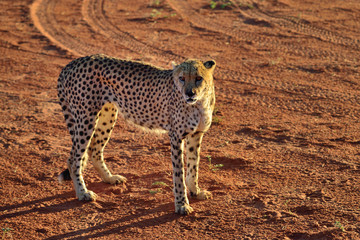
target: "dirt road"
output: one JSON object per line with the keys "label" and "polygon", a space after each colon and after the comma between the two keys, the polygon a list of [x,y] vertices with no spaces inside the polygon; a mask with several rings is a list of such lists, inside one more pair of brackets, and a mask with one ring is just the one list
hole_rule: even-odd
{"label": "dirt road", "polygon": [[[86,0],[82,1],[62,0],[0,1],[0,225],[3,239],[256,239],[360,239],[360,42],[360,4],[358,0],[309,1],[291,0],[207,1],[154,0],[144,1]],[[57,181],[57,176],[65,167],[71,144],[57,97],[57,78],[62,68],[74,58],[95,53],[102,53],[121,58],[145,61],[166,68],[171,68],[171,61],[180,62],[187,58],[216,59],[215,81],[217,101],[213,125],[204,138],[201,156],[200,185],[213,193],[213,198],[206,201],[190,200],[195,212],[187,217],[174,214],[172,186],[172,170],[168,136],[143,132],[119,119],[105,153],[105,158],[112,171],[128,178],[126,185],[112,186],[102,183],[90,163],[84,176],[88,187],[100,196],[96,202],[86,203],[77,201],[71,182],[61,185]]]}

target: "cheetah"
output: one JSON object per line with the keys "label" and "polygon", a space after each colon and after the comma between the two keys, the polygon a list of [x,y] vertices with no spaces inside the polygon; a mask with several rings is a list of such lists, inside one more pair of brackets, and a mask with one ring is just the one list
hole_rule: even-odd
{"label": "cheetah", "polygon": [[[213,79],[213,74],[216,64],[214,60],[203,62],[199,60],[188,60],[178,65],[173,63],[173,69],[169,70],[159,68],[142,62],[123,60],[100,54],[80,58],[71,62],[62,70],[58,79],[58,95],[68,129],[71,136],[72,146],[67,163],[67,169],[59,175],[59,181],[72,179],[77,198],[81,200],[92,201],[96,200],[96,194],[86,188],[82,174],[89,158],[104,182],[114,184],[125,182],[126,178],[120,175],[113,175],[107,167],[104,161],[103,152],[113,130],[118,114],[122,115],[124,119],[133,123],[143,128],[167,132],[171,142],[171,157],[173,169],[173,190],[175,197],[175,212],[181,214],[190,214],[193,210],[186,195],[189,189],[190,196],[200,199],[207,199],[211,197],[211,192],[198,188],[198,172],[200,156],[200,150],[203,134],[210,128],[215,102],[215,95]],[[186,177],[183,154],[184,148],[186,149]]]}

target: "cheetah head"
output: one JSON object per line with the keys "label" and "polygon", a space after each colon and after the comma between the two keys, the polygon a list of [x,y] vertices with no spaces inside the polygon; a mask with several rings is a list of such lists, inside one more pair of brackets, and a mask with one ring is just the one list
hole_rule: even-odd
{"label": "cheetah head", "polygon": [[198,60],[188,60],[178,65],[173,64],[173,75],[175,84],[183,96],[187,104],[193,105],[199,100],[203,98],[204,94],[213,88],[213,74],[216,64],[214,60],[210,60],[205,62]]}

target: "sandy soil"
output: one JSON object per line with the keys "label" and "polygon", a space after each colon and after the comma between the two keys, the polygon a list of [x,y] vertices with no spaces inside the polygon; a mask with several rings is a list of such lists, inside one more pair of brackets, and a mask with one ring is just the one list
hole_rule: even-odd
{"label": "sandy soil", "polygon": [[[0,2],[0,222],[1,239],[250,239],[360,239],[360,81],[359,77],[360,43],[360,4],[358,0],[307,1],[293,0],[204,1],[152,0],[145,1],[87,0],[19,0]],[[174,214],[169,140],[166,135],[154,135],[143,132],[119,120],[105,153],[106,161],[114,173],[122,174],[128,178],[127,185],[111,186],[102,182],[90,163],[85,174],[85,179],[89,188],[99,194],[98,202],[85,203],[77,200],[71,183],[60,185],[55,178],[65,167],[70,148],[70,140],[58,102],[56,89],[57,77],[63,67],[74,58],[95,53],[102,53],[126,59],[142,60],[168,69],[172,60],[179,62],[187,58],[215,59],[218,65],[215,74],[217,106],[213,125],[204,138],[200,170],[200,184],[213,192],[213,199],[205,201],[190,200],[195,212],[187,217]]]}

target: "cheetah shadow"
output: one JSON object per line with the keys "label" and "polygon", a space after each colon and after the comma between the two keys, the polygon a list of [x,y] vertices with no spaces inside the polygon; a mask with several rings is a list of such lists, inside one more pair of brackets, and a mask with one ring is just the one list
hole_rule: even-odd
{"label": "cheetah shadow", "polygon": [[[118,234],[132,228],[139,229],[146,227],[157,226],[174,221],[181,217],[180,215],[174,213],[174,209],[173,203],[166,203],[152,209],[141,210],[135,214],[130,214],[121,218],[91,227],[85,229],[81,229],[62,234],[52,236],[44,239],[85,239],[83,238],[89,239],[98,237],[102,237],[113,234]],[[26,215],[37,214],[49,214],[56,213],[82,207],[85,204],[93,204],[93,202],[83,202],[76,199],[72,191],[69,192],[31,201],[27,201],[22,203],[0,207],[0,221]],[[52,204],[51,202],[58,199],[66,199],[66,201],[56,204]],[[152,214],[162,215],[160,216],[151,217]],[[151,216],[144,220],[142,219],[147,216]],[[22,209],[26,208],[26,210],[22,210]]]}
{"label": "cheetah shadow", "polygon": [[[31,201],[27,201],[22,203],[0,207],[0,221],[6,219],[14,218],[20,216],[35,213],[47,214],[64,211],[71,209],[75,207],[80,207],[82,203],[76,199],[72,196],[71,192],[67,193],[61,194],[45,198],[35,200]],[[65,198],[71,198],[71,200],[57,204],[48,204],[46,203],[58,199],[63,199]],[[23,209],[28,208],[29,209],[17,211],[19,209]]]}
{"label": "cheetah shadow", "polygon": [[[111,221],[106,222],[95,226],[66,233],[53,236],[46,238],[46,240],[69,239],[67,238],[76,239],[90,239],[94,238],[103,237],[113,234],[119,234],[126,231],[128,229],[134,228],[135,229],[141,229],[145,227],[149,227],[161,225],[170,222],[174,221],[182,217],[179,215],[174,213],[173,208],[173,203],[167,203],[169,204],[164,204],[152,209],[142,211],[139,213],[128,215],[124,217]],[[145,216],[154,214],[159,213],[165,213],[160,216],[156,217],[151,217],[144,220],[140,220]],[[130,222],[129,224],[121,225],[125,222]],[[104,228],[108,228],[111,227],[110,229],[103,231]]]}

